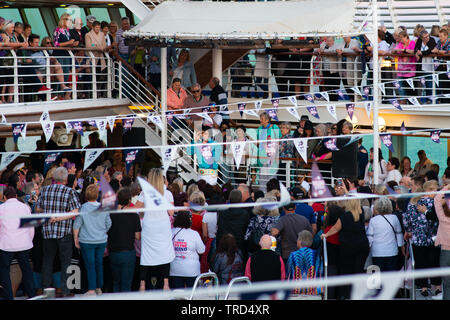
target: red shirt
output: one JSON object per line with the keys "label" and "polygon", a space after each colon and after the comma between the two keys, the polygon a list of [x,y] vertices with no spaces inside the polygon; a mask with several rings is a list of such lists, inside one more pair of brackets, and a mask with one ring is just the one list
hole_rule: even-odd
{"label": "red shirt", "polygon": [[197,231],[199,234],[202,239],[202,219],[203,219],[202,215],[198,214],[192,214],[192,222],[191,229]]}
{"label": "red shirt", "polygon": [[[339,233],[337,233],[331,236],[326,237],[327,242],[332,243],[330,244],[340,245],[339,238]],[[326,234],[332,227],[333,226],[329,226],[324,229],[324,234]]]}

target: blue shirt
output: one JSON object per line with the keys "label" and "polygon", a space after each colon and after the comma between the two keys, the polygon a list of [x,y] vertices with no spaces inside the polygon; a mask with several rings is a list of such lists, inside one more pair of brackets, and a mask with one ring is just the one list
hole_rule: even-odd
{"label": "blue shirt", "polygon": [[316,220],[317,220],[316,216],[312,207],[305,203],[299,203],[297,204],[296,205],[295,214],[298,214],[304,216],[310,223],[311,224],[316,224]]}

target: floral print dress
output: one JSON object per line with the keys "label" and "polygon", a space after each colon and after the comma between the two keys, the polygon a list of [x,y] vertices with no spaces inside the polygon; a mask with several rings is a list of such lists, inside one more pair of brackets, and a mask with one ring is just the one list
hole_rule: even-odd
{"label": "floral print dress", "polygon": [[422,197],[416,205],[409,203],[406,210],[403,215],[403,221],[406,232],[411,232],[412,236],[411,241],[414,246],[433,246],[434,242],[432,238],[437,234],[437,222],[428,221],[425,214],[418,211],[417,208],[418,205],[425,205],[429,210],[433,204],[433,199],[426,197]]}

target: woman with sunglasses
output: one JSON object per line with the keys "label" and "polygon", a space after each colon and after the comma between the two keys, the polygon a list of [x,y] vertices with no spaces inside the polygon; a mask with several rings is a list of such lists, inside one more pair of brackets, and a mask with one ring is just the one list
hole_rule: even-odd
{"label": "woman with sunglasses", "polygon": [[179,54],[177,62],[173,65],[173,70],[169,72],[172,79],[177,78],[182,79],[182,88],[186,88],[190,91],[191,87],[197,82],[197,79],[195,70],[194,65],[190,60],[190,55],[188,50],[182,49]]}

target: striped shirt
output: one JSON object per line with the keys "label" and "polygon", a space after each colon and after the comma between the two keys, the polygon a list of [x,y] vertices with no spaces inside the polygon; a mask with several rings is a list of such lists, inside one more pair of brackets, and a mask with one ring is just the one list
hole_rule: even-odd
{"label": "striped shirt", "polygon": [[[69,212],[79,208],[81,205],[78,196],[74,190],[61,184],[54,184],[42,188],[35,207],[43,209],[43,213],[60,213]],[[52,223],[46,222],[43,226],[43,235],[44,239],[59,239],[67,235],[72,233],[72,219],[65,220]]]}
{"label": "striped shirt", "polygon": [[125,38],[123,37],[123,33],[126,32],[122,29],[119,29],[116,34],[116,38],[115,41],[117,42],[118,46],[118,52],[121,54],[129,55],[129,47],[125,45]]}

